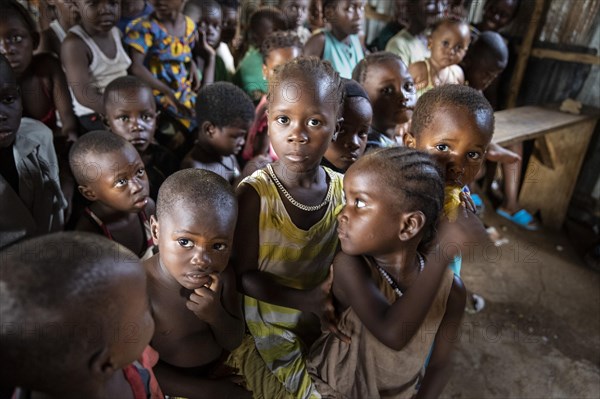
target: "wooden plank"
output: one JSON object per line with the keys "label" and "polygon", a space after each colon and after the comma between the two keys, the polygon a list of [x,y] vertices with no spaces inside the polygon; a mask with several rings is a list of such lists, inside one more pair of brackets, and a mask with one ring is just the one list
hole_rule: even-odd
{"label": "wooden plank", "polygon": [[538,137],[555,130],[563,128],[580,123],[587,120],[595,120],[598,116],[581,114],[577,115],[561,112],[557,110],[535,106],[527,106],[495,112],[495,130],[493,142],[504,146],[517,143]]}
{"label": "wooden plank", "polygon": [[530,212],[534,213],[540,211],[543,224],[550,229],[559,230],[564,222],[569,204],[586,151],[596,123],[594,117],[577,123],[568,125],[544,136],[555,150],[556,159],[554,169],[550,169],[540,162],[535,155],[531,157],[524,179],[519,199],[520,204]]}
{"label": "wooden plank", "polygon": [[534,48],[531,52],[532,57],[553,59],[555,60],[588,64],[596,65],[600,65],[600,56],[596,55],[581,53],[569,52],[547,49]]}
{"label": "wooden plank", "polygon": [[547,167],[551,169],[555,169],[556,159],[556,152],[554,147],[551,142],[547,140],[545,136],[541,136],[535,140],[534,147],[535,154],[538,159]]}

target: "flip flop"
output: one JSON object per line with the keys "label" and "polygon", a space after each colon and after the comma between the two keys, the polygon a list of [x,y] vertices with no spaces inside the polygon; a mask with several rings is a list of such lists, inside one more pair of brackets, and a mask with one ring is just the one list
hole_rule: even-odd
{"label": "flip flop", "polygon": [[506,219],[529,231],[535,231],[539,229],[536,223],[532,224],[535,220],[532,215],[527,212],[527,210],[523,209],[520,210],[511,215],[511,214],[501,209],[497,209],[496,213]]}
{"label": "flip flop", "polygon": [[472,314],[479,313],[485,306],[485,302],[484,298],[479,295],[475,294],[471,294],[471,300],[468,299],[465,307],[465,311],[470,314]]}

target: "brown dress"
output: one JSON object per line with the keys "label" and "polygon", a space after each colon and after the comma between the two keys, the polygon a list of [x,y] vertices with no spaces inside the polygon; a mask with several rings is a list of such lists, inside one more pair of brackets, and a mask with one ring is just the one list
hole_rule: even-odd
{"label": "brown dress", "polygon": [[[444,315],[448,298],[455,274],[447,268],[433,303],[422,325],[407,345],[400,351],[393,350],[381,343],[370,333],[350,307],[342,313],[338,327],[342,332],[351,337],[351,344],[347,344],[336,338],[333,334],[325,333],[317,340],[311,349],[307,364],[309,372],[318,390],[324,398],[372,399],[379,398],[411,398],[416,392],[416,386],[424,373],[424,364],[431,349],[439,326]],[[372,277],[389,302],[393,303],[397,298],[391,286],[381,276],[372,260],[365,257],[370,267]]]}

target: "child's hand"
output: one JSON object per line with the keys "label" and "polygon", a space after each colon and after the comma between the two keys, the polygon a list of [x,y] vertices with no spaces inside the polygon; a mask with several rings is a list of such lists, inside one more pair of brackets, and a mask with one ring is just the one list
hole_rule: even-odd
{"label": "child's hand", "polygon": [[198,35],[198,43],[196,49],[196,54],[206,62],[210,59],[216,56],[216,51],[207,43],[206,39],[205,28],[197,29]]}
{"label": "child's hand", "polygon": [[164,99],[166,103],[166,105],[174,108],[181,114],[185,116],[192,116],[191,110],[189,109],[178,100],[175,96],[173,92],[172,92],[165,94]]}
{"label": "child's hand", "polygon": [[477,213],[476,205],[475,204],[470,194],[470,192],[466,191],[461,191],[459,195],[460,201],[461,201],[461,205],[465,207],[465,208],[473,213]]}
{"label": "child's hand", "polygon": [[332,333],[342,341],[349,344],[351,339],[340,331],[337,326],[338,320],[333,303],[331,292],[333,281],[333,265],[331,265],[329,274],[323,283],[313,289],[310,295],[313,301],[313,313],[319,317],[322,331],[328,331]]}
{"label": "child's hand", "polygon": [[222,285],[219,273],[211,273],[210,275],[211,281],[209,285],[201,287],[194,290],[187,301],[186,306],[200,319],[210,324],[212,324],[219,319],[220,316],[224,309],[221,303],[221,297]]}

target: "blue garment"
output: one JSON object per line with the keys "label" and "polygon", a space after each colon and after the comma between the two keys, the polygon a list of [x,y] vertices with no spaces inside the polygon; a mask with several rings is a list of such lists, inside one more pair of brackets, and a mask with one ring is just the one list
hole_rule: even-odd
{"label": "blue garment", "polygon": [[357,63],[364,58],[364,53],[359,39],[357,35],[350,35],[349,38],[350,43],[348,44],[339,41],[329,30],[324,30],[325,42],[322,59],[331,62],[335,70],[339,73],[341,77],[348,79],[352,79],[352,72]]}
{"label": "blue garment", "polygon": [[130,22],[138,18],[148,15],[154,11],[154,9],[150,3],[146,1],[145,4],[144,9],[139,13],[132,17],[128,17],[122,16],[119,20],[116,25],[120,31],[124,34],[127,26]]}

